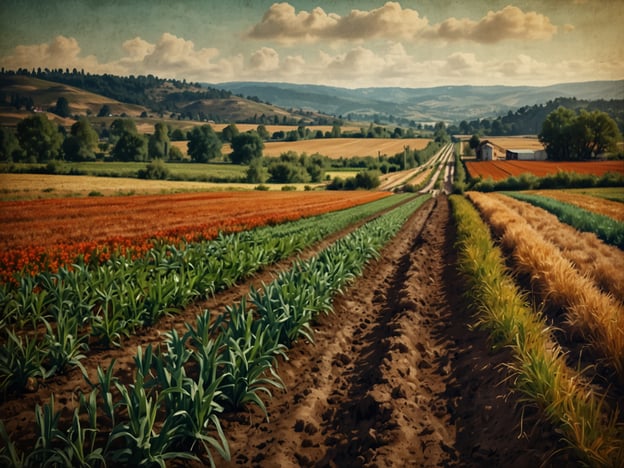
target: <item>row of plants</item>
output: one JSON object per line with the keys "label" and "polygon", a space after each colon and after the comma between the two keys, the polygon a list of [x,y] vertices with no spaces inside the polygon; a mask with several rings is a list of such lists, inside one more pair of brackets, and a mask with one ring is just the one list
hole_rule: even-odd
{"label": "row of plants", "polygon": [[603,291],[613,295],[618,300],[624,303],[624,270],[620,267],[624,262],[624,251],[601,241],[592,233],[581,233],[573,227],[559,221],[557,217],[541,208],[525,202],[506,196],[500,193],[487,194],[487,196],[499,201],[519,215],[530,226],[539,233],[542,238],[555,246],[561,256],[571,262],[575,269],[591,280]]}
{"label": "row of plants", "polygon": [[515,270],[529,278],[534,289],[543,299],[543,304],[551,310],[562,311],[565,315],[567,327],[585,340],[602,362],[614,370],[620,381],[624,383],[624,305],[618,301],[608,292],[603,292],[590,277],[583,272],[576,270],[573,264],[565,258],[554,244],[546,240],[519,215],[507,206],[504,202],[485,194],[470,191],[469,196],[500,241],[502,246],[513,255]]}
{"label": "row of plants", "polygon": [[287,257],[357,221],[406,200],[407,196],[385,197],[368,204],[290,223],[227,235],[221,235],[215,240],[188,244],[181,248],[166,244],[150,250],[148,255],[134,261],[124,256],[114,257],[104,264],[94,267],[76,263],[71,269],[61,268],[56,272],[44,272],[34,276],[22,275],[18,287],[8,284],[0,285],[0,309],[3,313],[0,323],[0,390],[4,398],[10,392],[20,393],[35,379],[44,379],[56,373],[62,373],[72,366],[79,366],[90,345],[121,346],[123,339],[140,328],[153,325],[164,315],[178,312],[192,301],[209,296],[268,265]]}
{"label": "row of plants", "polygon": [[480,177],[468,180],[468,186],[464,189],[484,192],[547,189],[581,188],[604,187],[619,187],[624,186],[624,175],[612,172],[600,176],[589,174],[582,174],[561,171],[557,173],[540,177],[532,174],[526,173],[516,176],[511,176],[503,180],[495,181],[491,178],[482,179]]}
{"label": "row of plants", "polygon": [[520,200],[525,201],[548,211],[556,215],[559,220],[574,227],[580,231],[595,233],[600,239],[609,244],[614,245],[620,248],[624,248],[624,223],[607,216],[584,209],[569,203],[560,201],[555,199],[539,195],[513,192],[506,192],[506,194]]}
{"label": "row of plants", "polygon": [[296,262],[292,269],[281,274],[271,283],[258,290],[252,289],[247,297],[239,303],[227,308],[226,313],[212,321],[208,310],[198,316],[196,326],[187,324],[187,332],[180,336],[176,330],[169,332],[167,341],[160,349],[138,348],[134,361],[135,367],[132,383],[124,383],[114,376],[114,362],[105,370],[97,368],[97,381],[91,382],[92,392],[80,395],[80,404],[69,421],[63,425],[61,414],[54,406],[54,400],[35,409],[36,440],[31,444],[34,450],[24,450],[7,433],[4,423],[0,424],[0,435],[4,440],[0,458],[6,466],[104,466],[109,463],[127,466],[164,466],[172,459],[201,459],[215,467],[215,453],[228,461],[230,457],[227,439],[221,427],[220,418],[224,411],[235,411],[250,405],[257,405],[268,419],[265,402],[274,389],[284,389],[277,371],[277,359],[286,357],[286,349],[297,339],[313,340],[312,323],[318,315],[332,311],[332,297],[341,292],[348,283],[361,274],[366,263],[379,255],[379,251],[428,197],[418,197],[369,222],[339,240],[309,260]]}
{"label": "row of plants", "polygon": [[491,341],[495,348],[509,347],[512,351],[513,361],[507,365],[512,374],[509,380],[521,395],[520,401],[524,404],[537,406],[543,418],[555,426],[562,436],[562,441],[571,448],[582,464],[595,467],[616,467],[624,465],[624,427],[618,421],[617,410],[609,406],[604,397],[583,380],[582,374],[566,366],[566,355],[553,337],[554,330],[546,324],[542,316],[527,303],[525,295],[518,290],[505,264],[505,259],[499,247],[494,246],[489,230],[473,206],[463,197],[454,194],[451,199],[457,232],[458,266],[466,283],[466,296],[477,318],[477,324],[490,332]]}

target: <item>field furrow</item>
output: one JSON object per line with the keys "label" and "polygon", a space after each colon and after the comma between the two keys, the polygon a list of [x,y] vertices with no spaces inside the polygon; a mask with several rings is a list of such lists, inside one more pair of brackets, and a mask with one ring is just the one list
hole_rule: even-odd
{"label": "field furrow", "polygon": [[[502,398],[506,392],[500,366],[501,356],[492,356],[483,334],[466,332],[472,317],[465,314],[458,293],[452,250],[453,232],[448,223],[449,212],[447,199],[441,197],[424,205],[384,250],[382,258],[369,265],[363,276],[335,301],[334,314],[320,317],[315,325],[314,343],[299,342],[291,351],[289,361],[278,364],[287,392],[276,392],[268,405],[269,421],[264,421],[258,411],[231,417],[224,424],[224,430],[234,438],[231,443],[232,461],[228,466],[394,466],[408,463],[414,466],[476,465],[514,463],[529,465],[538,463],[539,452],[546,453],[554,442],[553,435],[535,432],[535,437],[518,439],[519,414],[514,408],[514,400]],[[527,450],[531,444],[535,452]]]}

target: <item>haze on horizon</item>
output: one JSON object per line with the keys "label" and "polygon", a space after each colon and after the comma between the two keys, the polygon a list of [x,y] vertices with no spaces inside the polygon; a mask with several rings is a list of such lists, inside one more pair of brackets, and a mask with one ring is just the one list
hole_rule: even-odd
{"label": "haze on horizon", "polygon": [[340,86],[349,88],[390,86],[423,87],[446,85],[546,85],[565,82],[624,79],[624,0],[440,0],[361,1],[293,0],[277,3],[272,1],[138,0],[133,2],[90,0],[0,0],[0,66],[6,69],[65,68],[122,75],[152,75],[210,83],[230,81],[272,81]]}

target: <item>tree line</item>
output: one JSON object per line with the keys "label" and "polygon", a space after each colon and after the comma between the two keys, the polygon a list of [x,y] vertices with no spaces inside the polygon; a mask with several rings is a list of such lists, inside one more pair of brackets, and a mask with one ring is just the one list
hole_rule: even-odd
{"label": "tree line", "polygon": [[471,121],[463,120],[458,124],[449,127],[449,132],[455,134],[472,135],[470,134],[498,136],[537,134],[541,131],[542,125],[548,115],[552,112],[562,107],[576,111],[584,110],[588,112],[599,111],[606,113],[616,122],[620,132],[624,132],[624,100],[581,100],[574,98],[565,98],[561,97],[547,102],[548,103],[521,107],[514,111],[509,110],[506,115],[493,118],[476,119]]}

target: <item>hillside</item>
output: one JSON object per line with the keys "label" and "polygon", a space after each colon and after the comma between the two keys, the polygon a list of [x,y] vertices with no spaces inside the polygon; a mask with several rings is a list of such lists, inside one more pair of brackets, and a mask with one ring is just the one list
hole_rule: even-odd
{"label": "hillside", "polygon": [[136,118],[150,114],[179,120],[289,124],[331,124],[333,117],[313,112],[289,111],[274,105],[233,95],[229,92],[173,80],[165,80],[154,77],[119,77],[111,75],[93,75],[59,70],[42,72],[5,72],[0,75],[0,124],[13,125],[34,110],[41,111],[50,111],[61,97],[67,99],[71,115],[98,115],[104,105],[108,106],[108,115],[125,115]]}
{"label": "hillside", "polygon": [[380,116],[386,119],[390,116],[399,120],[405,119],[418,122],[457,121],[479,118],[492,118],[514,110],[520,107],[544,103],[559,97],[565,97],[589,100],[608,99],[624,99],[624,80],[618,81],[600,81],[581,83],[568,83],[542,87],[516,86],[448,86],[429,88],[370,88],[350,89],[324,86],[281,83],[231,82],[212,85],[238,94],[257,97],[283,107],[295,107],[315,110],[345,117]]}

